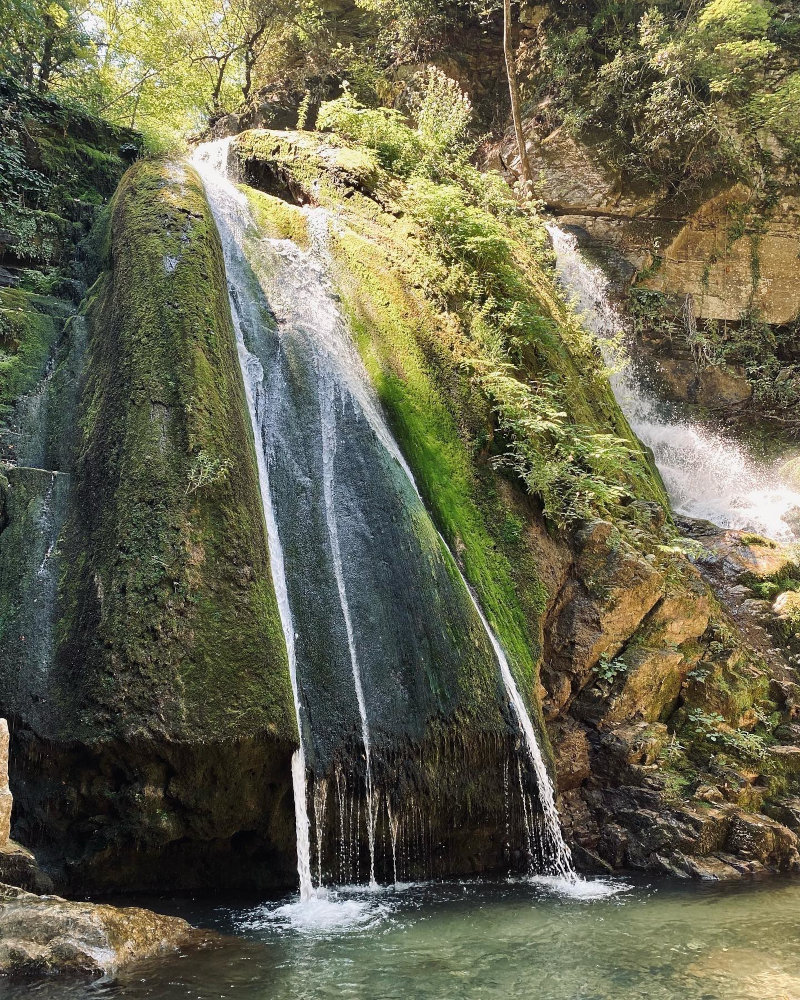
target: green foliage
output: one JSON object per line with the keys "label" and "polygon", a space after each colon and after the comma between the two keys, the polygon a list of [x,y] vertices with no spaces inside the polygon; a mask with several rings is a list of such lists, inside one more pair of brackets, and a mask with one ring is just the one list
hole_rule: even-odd
{"label": "green foliage", "polygon": [[714,41],[725,41],[729,39],[753,39],[760,38],[768,31],[776,5],[760,0],[712,0],[701,11],[696,24],[700,34],[712,37]]}
{"label": "green foliage", "polygon": [[321,106],[317,119],[317,128],[335,132],[375,151],[384,167],[402,176],[416,175],[438,179],[451,175],[466,163],[475,146],[471,138],[472,107],[468,98],[456,82],[434,67],[429,67],[417,76],[409,104],[415,126],[397,109],[384,107],[370,108],[363,106],[346,84],[342,96]]}
{"label": "green foliage", "polygon": [[772,155],[770,142],[760,130],[767,128],[796,156],[798,131],[797,32],[779,7],[765,0],[714,0],[702,7],[666,0],[650,7],[627,0],[608,0],[600,7],[559,3],[543,49],[531,67],[530,98],[548,98],[541,112],[547,126],[564,125],[598,144],[603,153],[635,177],[677,189],[693,188],[720,174],[741,178],[758,188]]}
{"label": "green foliage", "polygon": [[607,654],[603,654],[595,667],[595,673],[598,678],[607,683],[612,683],[619,677],[627,673],[628,669],[628,665],[622,658],[612,658]]}
{"label": "green foliage", "polygon": [[575,365],[580,358],[583,378],[602,399],[610,390],[601,364],[588,336],[565,316],[560,328],[545,309],[526,268],[537,269],[543,256],[540,222],[528,214],[526,241],[522,244],[515,236],[523,224],[512,216],[513,226],[483,206],[474,203],[472,191],[463,187],[420,179],[413,182],[405,203],[431,236],[431,245],[448,269],[438,281],[437,293],[448,301],[459,300],[476,352],[462,363],[489,402],[496,417],[500,450],[494,464],[517,475],[540,501],[550,524],[563,529],[576,520],[604,514],[619,514],[635,488],[648,493],[653,483],[637,442],[598,425],[596,410],[580,410]]}
{"label": "green foliage", "polygon": [[84,25],[89,3],[71,0],[0,0],[0,76],[7,76],[16,80],[24,86],[43,93],[55,83],[64,81],[77,75],[93,53],[90,37]]}
{"label": "green foliage", "polygon": [[382,166],[401,175],[407,175],[412,172],[419,161],[421,147],[418,137],[406,123],[403,115],[395,109],[383,108],[367,108],[361,105],[347,88],[341,97],[322,105],[317,116],[317,128],[333,131],[346,138],[366,146],[376,152]]}
{"label": "green foliage", "polygon": [[620,471],[635,473],[635,449],[622,439],[570,421],[562,389],[555,378],[522,381],[511,363],[495,362],[472,362],[478,383],[491,401],[498,420],[499,430],[510,440],[507,452],[495,461],[497,465],[513,470],[525,483],[530,492],[541,499],[545,515],[551,523],[563,529],[573,522],[599,515],[617,513],[623,500],[633,498]]}

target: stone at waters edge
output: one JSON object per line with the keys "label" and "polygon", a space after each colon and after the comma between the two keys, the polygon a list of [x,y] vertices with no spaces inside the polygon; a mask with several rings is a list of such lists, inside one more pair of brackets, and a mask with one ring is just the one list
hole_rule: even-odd
{"label": "stone at waters edge", "polygon": [[[56,896],[33,894],[20,887],[0,883],[0,973],[30,974],[73,973],[93,975],[112,974],[124,964],[174,950],[183,944],[202,944],[209,938],[181,919],[162,915],[138,908],[121,908],[84,902],[72,902]],[[39,870],[32,853],[9,839],[13,799],[8,782],[9,733],[7,721],[0,718],[0,877],[14,879],[38,889],[49,888],[49,879]]]}
{"label": "stone at waters edge", "polygon": [[0,884],[0,973],[36,975],[58,973],[89,975],[111,975],[125,964],[173,951],[186,944],[201,945],[209,940],[209,934],[195,930],[183,919],[158,914],[139,908],[120,908],[108,905],[69,901],[56,896],[37,896],[20,889]]}
{"label": "stone at waters edge", "polygon": [[0,719],[0,848],[4,848],[8,842],[10,835],[10,826],[13,797],[10,791],[8,779],[8,765],[9,731],[6,719]]}

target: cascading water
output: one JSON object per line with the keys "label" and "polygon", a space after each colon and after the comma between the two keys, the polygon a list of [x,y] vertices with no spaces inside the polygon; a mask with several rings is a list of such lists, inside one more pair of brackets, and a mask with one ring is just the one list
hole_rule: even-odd
{"label": "cascading water", "polygon": [[[561,832],[552,787],[531,720],[505,654],[449,550],[427,516],[411,472],[392,435],[328,282],[328,218],[323,209],[305,209],[312,250],[304,253],[293,242],[259,238],[246,197],[227,177],[229,139],[200,146],[192,159],[203,180],[222,241],[235,326],[255,437],[275,585],[287,644],[301,745],[293,763],[301,896],[312,896],[306,777],[308,737],[325,767],[336,765],[341,870],[352,872],[357,862],[345,841],[358,831],[359,809],[335,758],[330,759],[323,729],[333,727],[340,742],[348,739],[346,724],[354,701],[365,759],[365,822],[370,855],[370,882],[375,882],[375,830],[380,798],[375,786],[372,732],[376,716],[384,727],[398,724],[391,696],[403,677],[408,697],[419,698],[431,654],[462,660],[458,649],[431,646],[474,631],[469,653],[494,659],[523,740],[543,813],[543,850],[550,875],[575,880]],[[400,820],[387,804],[395,870]],[[331,680],[345,664],[353,682],[350,696]],[[427,546],[423,560],[391,566],[422,543]],[[434,635],[423,618],[433,611],[443,617],[444,627]],[[424,587],[430,588],[437,608],[427,608]],[[325,670],[315,672],[315,655],[321,658]],[[316,831],[318,852],[322,835],[320,819]],[[298,682],[299,651],[305,665]],[[327,728],[315,718],[326,714]]]}
{"label": "cascading water", "polygon": [[[778,541],[793,542],[800,536],[800,495],[783,483],[775,472],[751,459],[740,445],[725,436],[682,418],[674,407],[659,400],[642,385],[628,367],[613,371],[613,358],[605,357],[612,367],[611,384],[617,401],[639,439],[652,450],[675,511],[686,516],[709,520],[722,527],[756,531]],[[576,310],[587,327],[596,337],[601,348],[626,328],[626,320],[612,302],[607,279],[600,268],[586,261],[578,249],[575,237],[552,224],[547,227],[552,239],[558,276]]]}
{"label": "cascading water", "polygon": [[[306,780],[306,764],[297,676],[294,626],[288,596],[283,551],[275,517],[266,456],[263,447],[255,447],[259,481],[269,544],[272,578],[286,645],[300,746],[293,756],[291,765],[296,828],[297,862],[301,901],[309,900],[313,894],[310,849],[310,828],[307,805]],[[221,181],[214,189],[217,196],[212,206],[219,229],[225,256],[226,270],[231,270],[236,266],[237,238],[241,239],[242,223],[246,224],[246,202],[233,185],[225,183],[229,140],[203,146],[194,159],[205,179],[219,177]],[[256,442],[264,441],[264,426],[269,414],[265,406],[264,373],[260,360],[248,351],[244,341],[239,301],[234,293],[235,285],[230,283],[231,310],[250,417]]]}
{"label": "cascading water", "polygon": [[366,704],[356,646],[354,631],[344,578],[336,512],[334,502],[334,460],[336,448],[335,388],[323,367],[324,360],[320,358],[321,366],[319,377],[321,392],[321,424],[324,504],[333,558],[335,578],[346,629],[348,646],[359,712],[366,767],[366,790],[367,826],[370,860],[370,885],[375,886],[375,834],[377,815],[371,760],[369,727]]}

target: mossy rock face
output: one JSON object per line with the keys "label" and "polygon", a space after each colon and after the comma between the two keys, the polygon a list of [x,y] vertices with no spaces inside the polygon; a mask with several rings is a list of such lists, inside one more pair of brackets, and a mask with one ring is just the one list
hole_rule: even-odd
{"label": "mossy rock face", "polygon": [[66,267],[74,254],[76,244],[87,234],[96,218],[98,208],[110,198],[125,169],[141,148],[141,136],[133,130],[117,127],[78,110],[19,87],[8,79],[0,81],[0,139],[5,147],[2,162],[4,178],[0,191],[0,205],[3,220],[0,262],[25,267]]}
{"label": "mossy rock face", "polygon": [[[69,475],[10,469],[3,516],[9,523],[0,540],[16,556],[7,573],[26,580],[42,560],[19,543],[27,526],[43,521],[49,478],[72,487],[58,492],[60,521],[50,537],[37,530],[25,535],[53,545],[51,565],[57,566],[46,652],[37,673],[20,669],[12,686],[4,679],[2,711],[15,720],[14,774],[19,835],[52,863],[61,880],[65,856],[75,885],[158,887],[166,875],[173,886],[286,882],[293,846],[289,759],[298,741],[286,651],[273,585],[249,418],[233,332],[220,245],[198,178],[182,165],[140,162],[128,171],[110,207],[107,231],[99,241],[106,263],[47,383],[63,408],[75,396],[78,430],[55,416],[42,453],[49,462],[72,469]],[[7,608],[15,633],[36,634],[35,603]],[[230,846],[245,831],[256,860]],[[105,816],[100,835],[95,817]]]}
{"label": "mossy rock face", "polygon": [[88,309],[89,335],[86,379],[81,406],[82,441],[75,471],[75,512],[66,539],[76,570],[64,583],[64,613],[59,671],[69,682],[73,710],[62,717],[65,733],[91,738],[99,714],[116,733],[153,731],[175,738],[205,739],[266,733],[290,745],[297,737],[283,636],[269,570],[265,532],[248,416],[231,324],[221,252],[211,215],[197,177],[184,166],[140,164],[130,169],[111,206],[109,267],[96,284]]}

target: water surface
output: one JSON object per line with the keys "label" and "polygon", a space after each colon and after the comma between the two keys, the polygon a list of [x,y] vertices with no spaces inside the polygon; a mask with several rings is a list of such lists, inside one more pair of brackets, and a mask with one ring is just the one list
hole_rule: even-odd
{"label": "water surface", "polygon": [[476,882],[419,885],[383,890],[350,889],[300,907],[293,898],[264,903],[217,906],[184,900],[164,903],[160,906],[227,935],[216,947],[137,965],[114,982],[70,986],[63,981],[7,988],[8,1000],[105,1000],[111,998],[166,1000],[300,1000],[344,998],[379,1000],[645,1000],[800,1000],[800,881],[738,885],[663,882],[615,883],[617,894],[585,899],[563,896],[546,884]]}

